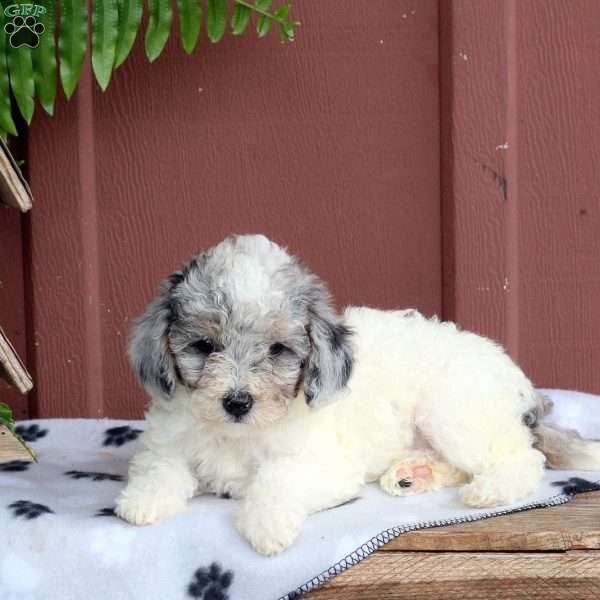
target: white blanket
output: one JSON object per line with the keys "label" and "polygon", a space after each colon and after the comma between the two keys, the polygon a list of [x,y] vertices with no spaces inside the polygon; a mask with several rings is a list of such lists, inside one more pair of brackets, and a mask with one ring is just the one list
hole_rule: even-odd
{"label": "white blanket", "polygon": [[[232,517],[236,501],[215,497],[193,498],[186,512],[155,526],[135,527],[116,518],[112,511],[115,499],[126,478],[128,461],[136,449],[143,421],[42,419],[19,423],[19,431],[39,453],[39,463],[0,463],[0,600],[127,600],[138,599],[183,600],[291,600],[361,560],[387,541],[409,530],[481,519],[517,511],[566,503],[573,494],[595,485],[586,483],[600,479],[600,473],[549,471],[536,494],[515,505],[492,510],[477,510],[460,505],[455,488],[406,498],[390,497],[374,485],[366,486],[356,501],[310,517],[297,544],[276,558],[259,557],[235,531]],[[557,406],[553,421],[577,428],[589,437],[600,437],[600,397],[573,392],[551,391]]]}

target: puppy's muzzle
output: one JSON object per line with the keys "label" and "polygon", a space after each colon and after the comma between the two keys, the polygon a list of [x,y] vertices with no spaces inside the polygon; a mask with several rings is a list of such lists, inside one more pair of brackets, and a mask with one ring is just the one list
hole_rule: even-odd
{"label": "puppy's muzzle", "polygon": [[254,401],[252,396],[248,393],[244,392],[237,392],[229,394],[222,399],[223,407],[226,412],[238,419],[248,413],[252,407]]}

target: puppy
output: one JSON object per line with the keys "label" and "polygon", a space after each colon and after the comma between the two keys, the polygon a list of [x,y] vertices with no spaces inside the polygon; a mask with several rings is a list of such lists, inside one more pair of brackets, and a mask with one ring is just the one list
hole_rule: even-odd
{"label": "puppy", "polygon": [[168,278],[135,327],[129,348],[133,368],[152,398],[140,450],[131,462],[128,483],[117,500],[116,514],[135,525],[152,524],[184,510],[187,500],[201,493],[225,494],[241,500],[236,520],[238,530],[260,554],[274,555],[292,545],[308,515],[354,498],[365,483],[378,481],[385,491],[398,497],[461,483],[460,497],[468,506],[485,507],[512,503],[534,491],[542,476],[546,453],[555,467],[600,468],[600,443],[584,441],[573,433],[544,428],[538,420],[547,407],[522,372],[498,345],[483,337],[457,329],[456,325],[422,317],[416,310],[387,311],[350,307],[341,316],[335,313],[327,287],[298,260],[262,235],[231,237],[191,261]]}

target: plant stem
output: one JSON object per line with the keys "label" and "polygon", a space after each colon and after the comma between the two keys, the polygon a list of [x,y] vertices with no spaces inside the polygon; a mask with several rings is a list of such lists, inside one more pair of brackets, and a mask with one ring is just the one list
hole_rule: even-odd
{"label": "plant stem", "polygon": [[[268,17],[282,25],[287,25],[288,21],[279,17],[276,17],[275,15],[263,10],[251,3],[244,0],[234,0],[236,4],[242,5],[264,16]],[[293,21],[295,22],[292,22],[294,26],[298,25],[301,23]]]}

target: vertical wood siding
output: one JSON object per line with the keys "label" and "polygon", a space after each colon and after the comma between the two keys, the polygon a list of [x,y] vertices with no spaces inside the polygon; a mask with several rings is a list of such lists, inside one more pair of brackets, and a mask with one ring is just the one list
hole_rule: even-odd
{"label": "vertical wood siding", "polygon": [[258,42],[250,36],[214,46],[204,42],[194,57],[187,57],[174,39],[158,62],[149,66],[138,43],[132,60],[119,70],[106,95],[100,92],[87,70],[73,102],[60,104],[53,120],[36,115],[29,137],[28,168],[37,203],[21,228],[31,241],[22,262],[18,217],[0,220],[0,248],[9,248],[10,265],[2,258],[0,279],[24,276],[25,284],[0,289],[0,317],[25,352],[24,311],[12,310],[24,297],[28,316],[27,354],[38,385],[28,404],[32,414],[43,416],[140,416],[146,399],[131,376],[124,352],[131,319],[140,313],[161,279],[191,255],[233,232],[264,232],[297,252],[331,285],[340,305],[365,303],[386,308],[414,306],[429,314],[436,313],[504,343],[537,385],[600,391],[600,79],[600,4],[595,0],[499,0],[397,1],[322,3],[298,0],[293,10],[304,23],[294,44],[282,46],[275,36]]}
{"label": "vertical wood siding", "polygon": [[38,201],[31,215],[33,321],[37,339],[35,408],[40,415],[140,416],[146,399],[132,377],[124,353],[131,322],[157,290],[158,282],[193,254],[233,232],[263,232],[302,255],[308,264],[330,284],[339,304],[356,303],[390,307],[417,306],[428,314],[441,313],[441,277],[439,159],[438,11],[436,0],[407,1],[385,0],[376,9],[361,0],[339,3],[295,2],[293,11],[304,24],[294,44],[281,45],[276,35],[260,41],[251,35],[214,46],[204,42],[193,58],[185,55],[174,38],[163,56],[150,66],[137,45],[132,61],[117,72],[107,94],[102,94],[89,76],[89,64],[74,101],[59,104],[53,120],[36,115],[29,137],[30,179]]}
{"label": "vertical wood siding", "polygon": [[444,217],[444,315],[503,342],[537,385],[573,388],[600,392],[600,258],[600,76],[600,4],[592,0],[527,0],[485,0],[478,2],[463,0],[441,4],[442,122],[442,174]]}
{"label": "vertical wood siding", "polygon": [[[21,222],[21,216],[14,208],[10,208],[0,204],[0,325],[23,360],[27,358],[26,330],[25,325],[26,320],[24,290]],[[27,418],[29,411],[28,399],[12,389],[4,379],[0,379],[0,401],[9,403],[14,413],[17,418]]]}

